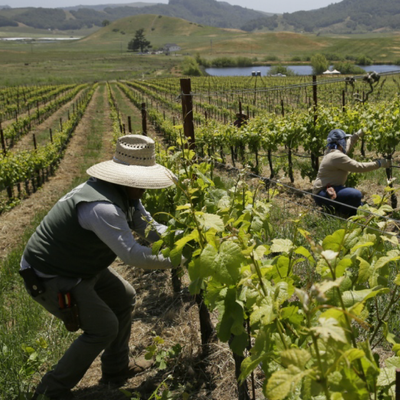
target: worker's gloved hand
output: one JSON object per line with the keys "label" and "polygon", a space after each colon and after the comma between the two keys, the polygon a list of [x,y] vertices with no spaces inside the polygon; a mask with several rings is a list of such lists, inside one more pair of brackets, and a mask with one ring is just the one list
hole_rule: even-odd
{"label": "worker's gloved hand", "polygon": [[391,168],[392,164],[392,163],[390,159],[380,159],[376,161],[378,162],[380,167],[383,168]]}
{"label": "worker's gloved hand", "polygon": [[355,133],[358,135],[364,136],[365,135],[365,131],[362,130],[364,129],[360,129]]}

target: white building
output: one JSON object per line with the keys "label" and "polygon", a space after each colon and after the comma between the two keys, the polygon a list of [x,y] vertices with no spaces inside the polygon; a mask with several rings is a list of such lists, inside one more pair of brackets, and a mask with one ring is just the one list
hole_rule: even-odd
{"label": "white building", "polygon": [[163,46],[163,50],[166,52],[174,52],[179,51],[181,50],[180,46],[170,43],[168,43]]}

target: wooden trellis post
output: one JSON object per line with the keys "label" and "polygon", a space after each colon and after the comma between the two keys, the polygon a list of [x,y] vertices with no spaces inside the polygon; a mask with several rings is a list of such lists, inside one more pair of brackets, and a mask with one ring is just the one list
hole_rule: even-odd
{"label": "wooden trellis post", "polygon": [[[313,91],[314,111],[314,127],[316,126],[317,116],[317,107],[318,103],[317,92],[317,79],[316,75],[313,75]],[[318,171],[319,167],[318,155],[311,153],[311,161],[314,171]]]}
{"label": "wooden trellis post", "polygon": [[191,91],[191,79],[180,79],[181,90],[182,112],[183,116],[183,120],[184,134],[188,138],[189,142],[189,148],[194,149],[195,147],[195,140],[193,120],[193,101]]}
{"label": "wooden trellis post", "polygon": [[5,156],[7,152],[6,147],[5,141],[4,134],[2,129],[0,129],[1,144],[2,144],[3,153]]}
{"label": "wooden trellis post", "polygon": [[143,135],[147,135],[147,120],[146,103],[144,102],[143,101],[141,110],[142,116],[142,131]]}
{"label": "wooden trellis post", "polygon": [[35,150],[37,150],[37,145],[36,136],[33,132],[32,136],[33,140],[33,145]]}

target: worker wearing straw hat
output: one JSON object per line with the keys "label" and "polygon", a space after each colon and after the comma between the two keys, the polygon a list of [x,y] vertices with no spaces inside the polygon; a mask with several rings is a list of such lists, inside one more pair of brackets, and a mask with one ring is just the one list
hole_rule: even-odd
{"label": "worker wearing straw hat", "polygon": [[[28,241],[21,262],[21,271],[27,290],[34,299],[51,313],[63,320],[67,329],[73,331],[81,329],[82,333],[71,345],[55,367],[43,377],[36,390],[34,398],[38,398],[42,393],[51,399],[63,399],[72,397],[71,390],[81,379],[94,360],[101,352],[102,383],[121,385],[129,378],[149,367],[152,363],[142,358],[134,361],[129,359],[129,343],[132,313],[135,300],[135,289],[109,266],[118,257],[127,264],[146,269],[165,269],[172,268],[171,260],[160,255],[153,255],[152,250],[139,244],[132,235],[132,229],[150,242],[156,241],[167,228],[155,222],[140,201],[146,189],[161,189],[173,185],[175,177],[173,172],[155,162],[155,143],[151,138],[139,135],[127,135],[118,139],[114,159],[91,166],[87,171],[91,178],[71,191],[57,202]],[[147,234],[149,223],[152,227]]]}
{"label": "worker wearing straw hat", "polygon": [[328,134],[325,154],[318,171],[317,177],[313,184],[314,199],[317,205],[338,213],[346,217],[357,214],[357,209],[362,203],[362,193],[357,189],[345,186],[348,175],[351,172],[361,173],[375,170],[381,168],[391,168],[391,160],[381,159],[370,162],[358,162],[347,155],[354,147],[357,142],[365,133],[361,130],[352,135],[346,134],[342,129],[334,129]]}

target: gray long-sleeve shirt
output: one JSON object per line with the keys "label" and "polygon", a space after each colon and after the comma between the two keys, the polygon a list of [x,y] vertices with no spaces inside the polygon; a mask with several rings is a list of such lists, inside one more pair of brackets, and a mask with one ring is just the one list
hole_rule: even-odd
{"label": "gray long-sleeve shirt", "polygon": [[[124,263],[146,269],[164,269],[173,267],[170,260],[160,255],[153,255],[150,248],[140,245],[133,236],[125,216],[121,209],[117,206],[111,203],[105,202],[93,202],[91,203],[82,203],[78,204],[78,219],[82,228],[93,231]],[[154,242],[158,240],[162,234],[166,231],[167,227],[157,223],[145,209],[140,201],[138,200],[133,217],[133,221],[134,231],[140,236],[150,242]],[[152,227],[147,237],[145,231],[150,223]]]}
{"label": "gray long-sleeve shirt", "polygon": [[[78,221],[82,228],[92,231],[126,264],[145,269],[165,269],[172,268],[172,264],[169,258],[165,258],[162,254],[153,255],[151,248],[139,244],[135,239],[129,226],[125,215],[119,207],[112,203],[104,201],[83,203],[77,205]],[[134,231],[140,236],[150,242],[154,242],[158,240],[162,234],[166,231],[167,227],[161,224],[157,223],[145,209],[139,200],[135,206],[135,212],[133,215],[133,221]],[[24,258],[21,259],[21,269],[29,268],[30,266]],[[41,273],[40,271],[35,271],[39,276],[46,277],[50,277],[51,275]],[[147,237],[145,231],[150,223],[152,228]]]}

